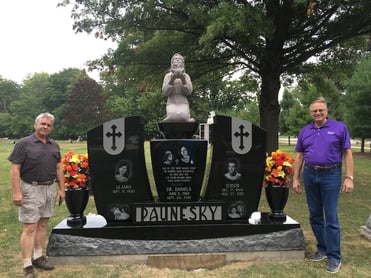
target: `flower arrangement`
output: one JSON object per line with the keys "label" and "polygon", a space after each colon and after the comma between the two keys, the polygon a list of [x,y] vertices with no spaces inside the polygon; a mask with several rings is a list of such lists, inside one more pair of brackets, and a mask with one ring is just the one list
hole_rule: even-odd
{"label": "flower arrangement", "polygon": [[74,152],[68,152],[64,154],[61,162],[63,166],[64,180],[65,187],[74,189],[87,187],[87,182],[89,178],[89,172],[88,155],[75,154]]}
{"label": "flower arrangement", "polygon": [[271,153],[271,156],[266,157],[266,162],[264,182],[265,186],[276,184],[274,185],[287,186],[290,180],[290,176],[293,171],[293,164],[294,160],[291,155],[281,151],[282,150],[277,150]]}

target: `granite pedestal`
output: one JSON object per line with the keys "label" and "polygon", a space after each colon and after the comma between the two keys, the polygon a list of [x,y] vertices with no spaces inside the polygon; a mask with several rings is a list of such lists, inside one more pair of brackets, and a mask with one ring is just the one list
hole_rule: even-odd
{"label": "granite pedestal", "polygon": [[[304,238],[300,224],[288,216],[286,222],[279,224],[268,223],[267,213],[254,213],[254,218],[250,218],[248,222],[242,223],[210,225],[175,225],[171,226],[165,225],[152,226],[147,229],[143,226],[107,227],[104,218],[89,213],[86,225],[82,228],[76,229],[66,226],[66,219],[53,228],[47,247],[47,254],[51,262],[55,264],[115,263],[144,263],[156,266],[161,266],[190,269],[197,266],[197,264],[188,262],[200,260],[211,261],[215,263],[203,263],[204,267],[215,267],[237,261],[262,260],[295,260],[304,258]],[[184,239],[190,233],[200,233],[193,239]]]}

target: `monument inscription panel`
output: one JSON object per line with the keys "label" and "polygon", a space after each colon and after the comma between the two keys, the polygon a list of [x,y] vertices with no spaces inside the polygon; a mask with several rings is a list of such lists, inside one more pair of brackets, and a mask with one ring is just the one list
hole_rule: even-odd
{"label": "monument inscription panel", "polygon": [[183,202],[198,201],[200,197],[200,193],[206,164],[207,146],[207,140],[182,139],[178,140],[164,139],[157,140],[151,140],[150,144],[151,148],[151,154],[154,177],[160,201],[167,202]]}

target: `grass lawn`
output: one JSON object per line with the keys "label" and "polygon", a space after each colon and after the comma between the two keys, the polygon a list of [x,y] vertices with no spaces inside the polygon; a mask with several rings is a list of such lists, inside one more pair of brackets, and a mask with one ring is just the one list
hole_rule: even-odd
{"label": "grass lawn", "polygon": [[[307,258],[315,249],[315,241],[308,222],[308,212],[304,194],[297,194],[291,191],[285,211],[288,215],[300,222],[304,232],[306,248],[305,252],[306,260],[282,262],[278,261],[266,262],[253,261],[245,262],[236,262],[214,270],[207,270],[203,269],[191,271],[152,268],[145,265],[126,265],[122,264],[112,265],[95,264],[83,265],[57,265],[55,270],[50,272],[44,271],[37,271],[37,277],[113,277],[193,277],[278,277],[324,277],[333,275],[325,272],[326,261],[318,262],[311,262]],[[340,193],[339,215],[342,231],[342,245],[343,265],[336,277],[371,277],[370,265],[371,251],[371,243],[360,236],[359,230],[361,226],[365,224],[371,212],[371,186],[368,180],[371,167],[371,153],[362,154],[354,152],[355,162],[354,180],[355,190],[352,194]],[[17,219],[17,209],[12,203],[12,194],[9,173],[10,163],[6,160],[14,146],[7,141],[0,141],[0,252],[1,256],[0,265],[0,277],[22,277],[22,261],[19,248],[19,240],[22,228]],[[63,152],[72,151],[79,153],[86,153],[86,142],[73,143],[59,142]],[[68,211],[65,204],[60,207],[56,206],[55,215],[50,221],[49,230],[55,225],[68,216]],[[259,211],[269,211],[263,190],[260,203]],[[96,213],[93,196],[91,197],[85,213]],[[281,145],[281,149],[294,154],[294,146],[285,145]]]}

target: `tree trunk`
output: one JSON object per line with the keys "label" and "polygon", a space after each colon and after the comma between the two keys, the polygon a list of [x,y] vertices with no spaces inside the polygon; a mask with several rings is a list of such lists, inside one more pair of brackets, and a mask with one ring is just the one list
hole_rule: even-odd
{"label": "tree trunk", "polygon": [[260,124],[261,128],[265,129],[267,133],[267,151],[269,153],[278,149],[278,141],[279,119],[280,108],[278,98],[280,87],[280,73],[275,72],[272,70],[264,71],[261,75],[262,84],[261,85],[261,91],[259,104],[260,118]]}
{"label": "tree trunk", "polygon": [[363,153],[364,153],[365,147],[365,137],[362,137],[361,142],[361,148],[360,152]]}

